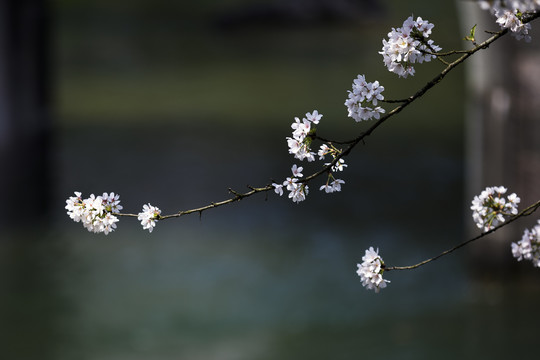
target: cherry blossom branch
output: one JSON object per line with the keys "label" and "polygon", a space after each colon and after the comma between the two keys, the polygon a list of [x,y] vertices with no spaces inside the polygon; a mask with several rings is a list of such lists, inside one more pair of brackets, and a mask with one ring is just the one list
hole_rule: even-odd
{"label": "cherry blossom branch", "polygon": [[[371,134],[374,130],[389,118],[400,112],[405,108],[425,94],[429,90],[436,85],[451,71],[466,60],[466,59],[482,49],[486,49],[495,41],[506,34],[509,30],[505,29],[498,32],[494,35],[472,49],[465,52],[463,55],[453,62],[449,63],[443,70],[421,88],[413,95],[406,99],[394,101],[403,103],[403,104],[395,108],[387,114],[383,116],[365,132],[353,140],[347,141],[345,143],[355,144]],[[385,102],[393,102],[388,100]]]}
{"label": "cherry blossom branch", "polygon": [[[318,139],[330,143],[349,145],[341,153],[337,154],[331,162],[323,167],[319,170],[304,178],[301,183],[306,184],[312,180],[330,172],[332,168],[338,163],[340,159],[346,157],[353,149],[357,145],[370,135],[383,123],[393,116],[397,114],[428,92],[432,88],[439,83],[455,68],[462,63],[469,57],[481,50],[486,49],[494,42],[509,32],[507,28],[495,33],[489,38],[472,49],[455,53],[463,55],[449,64],[438,74],[433,79],[429,81],[414,94],[406,99],[396,100],[382,100],[387,103],[402,103],[386,114],[382,116],[369,128],[354,139],[342,141],[330,140],[321,137],[315,133],[309,136],[313,139]],[[256,194],[273,190],[273,185],[267,185],[263,187],[255,188],[250,187],[250,191],[242,193],[228,189],[235,196],[225,200],[211,203],[202,207],[186,210],[182,210],[170,215],[156,215],[155,220],[161,220],[179,217],[195,213],[201,214],[205,211],[225,205],[231,204]],[[138,217],[137,214],[118,213],[114,213],[115,216],[134,217]],[[526,20],[531,21],[540,16],[540,13],[535,13]]]}
{"label": "cherry blossom branch", "polygon": [[516,215],[511,217],[506,221],[499,225],[473,238],[467,240],[449,249],[444,251],[436,256],[425,260],[413,265],[407,266],[387,266],[383,264],[383,268],[386,272],[394,270],[411,270],[427,264],[451,253],[458,249],[467,245],[473,242],[485,237],[490,234],[497,231],[513,222],[522,217],[528,216],[532,214],[540,208],[540,201],[537,202],[529,206]]}
{"label": "cherry blossom branch", "polygon": [[[291,127],[294,131],[291,137],[287,137],[288,150],[296,159],[314,161],[317,154],[321,161],[331,155],[332,160],[304,179],[301,168],[295,164],[291,167],[292,175],[282,183],[273,183],[257,188],[248,186],[249,191],[239,192],[229,188],[232,197],[200,207],[181,211],[168,215],[161,215],[160,209],[148,203],[143,205],[143,211],[137,214],[121,213],[119,194],[109,193],[98,196],[93,195],[83,200],[80,191],[66,201],[67,215],[76,222],[81,222],[86,229],[93,232],[107,234],[115,230],[118,217],[137,217],[144,229],[152,232],[157,221],[197,213],[201,216],[204,211],[234,203],[257,194],[273,190],[281,196],[285,186],[293,202],[304,201],[308,192],[308,182],[326,174],[326,184],[319,188],[328,193],[341,190],[344,181],[335,177],[336,173],[346,167],[343,158],[349,155],[354,148],[386,121],[399,113],[442,81],[450,72],[477,52],[486,49],[494,42],[509,32],[518,40],[530,41],[530,22],[540,17],[540,4],[534,0],[521,1],[515,0],[507,8],[505,2],[478,2],[484,9],[488,9],[495,15],[502,30],[495,32],[486,32],[492,36],[478,45],[475,38],[476,24],[464,39],[474,45],[473,49],[440,52],[441,48],[429,38],[434,25],[419,17],[415,19],[411,16],[404,21],[402,26],[388,33],[388,39],[384,39],[381,54],[388,70],[404,78],[414,75],[416,69],[411,65],[438,59],[445,68],[407,99],[385,100],[382,94],[384,87],[377,82],[367,82],[364,75],[357,76],[345,102],[349,116],[358,122],[375,118],[375,122],[367,129],[354,138],[346,141],[333,141],[319,136],[315,127],[323,115],[316,110],[301,119],[296,118]],[[540,200],[519,213],[517,209],[520,198],[514,193],[505,197],[507,189],[501,185],[487,188],[472,201],[473,219],[478,227],[483,229],[483,233],[418,264],[407,266],[386,266],[378,252],[371,247],[367,249],[357,272],[364,286],[377,292],[389,282],[382,277],[384,271],[414,269],[434,261],[492,233],[522,217],[532,214],[540,207]],[[512,244],[512,253],[519,261],[523,259],[531,260],[536,267],[540,267],[540,220],[538,225],[525,231],[521,240]],[[311,152],[312,140],[319,140],[323,142],[318,153]],[[388,112],[377,105],[379,101],[389,104],[400,104]],[[450,56],[456,56],[455,60],[442,59]],[[346,149],[339,149],[335,145],[343,145]]]}

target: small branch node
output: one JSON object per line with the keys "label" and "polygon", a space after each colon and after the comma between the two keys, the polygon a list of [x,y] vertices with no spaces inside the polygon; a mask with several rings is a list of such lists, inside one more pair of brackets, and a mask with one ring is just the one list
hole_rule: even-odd
{"label": "small branch node", "polygon": [[[230,188],[227,190],[238,198],[242,198],[240,197],[244,196],[240,193]],[[212,204],[214,204],[213,202]]]}

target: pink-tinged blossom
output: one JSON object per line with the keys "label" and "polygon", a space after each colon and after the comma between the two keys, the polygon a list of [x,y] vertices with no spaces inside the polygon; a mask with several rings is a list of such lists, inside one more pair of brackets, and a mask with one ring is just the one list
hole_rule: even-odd
{"label": "pink-tinged blossom", "polygon": [[123,206],[120,205],[119,195],[114,193],[115,192],[111,192],[110,194],[107,193],[103,193],[102,198],[104,207],[109,211],[114,212],[112,213],[117,213],[123,209]]}
{"label": "pink-tinged blossom", "polygon": [[287,177],[285,181],[283,182],[283,186],[286,186],[287,191],[291,191],[295,189],[298,185],[297,183],[298,179],[294,177]]}
{"label": "pink-tinged blossom", "polygon": [[295,122],[291,124],[291,128],[294,130],[292,134],[294,139],[296,139],[300,142],[302,142],[309,133],[311,130],[311,122],[305,118],[301,120],[297,117],[295,117]]}
{"label": "pink-tinged blossom", "polygon": [[295,155],[301,151],[303,147],[303,143],[297,139],[295,138],[287,138],[287,142],[289,147],[289,153]]}
{"label": "pink-tinged blossom", "polygon": [[314,109],[313,113],[306,113],[306,116],[307,120],[308,120],[314,124],[319,124],[320,121],[323,115],[318,113],[318,111]]}

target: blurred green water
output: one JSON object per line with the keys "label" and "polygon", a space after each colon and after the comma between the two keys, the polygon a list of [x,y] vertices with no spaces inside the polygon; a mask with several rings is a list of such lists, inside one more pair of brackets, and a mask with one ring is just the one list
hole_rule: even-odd
{"label": "blurred green water", "polygon": [[308,201],[299,205],[270,194],[207,213],[160,223],[153,234],[143,233],[134,219],[122,219],[118,231],[106,237],[90,234],[67,218],[63,210],[65,199],[75,190],[88,193],[119,192],[126,210],[137,213],[144,202],[151,202],[168,213],[227,198],[227,187],[243,190],[246,184],[263,186],[273,177],[287,177],[292,160],[284,144],[292,119],[316,108],[325,114],[320,130],[343,139],[359,132],[362,125],[346,120],[343,102],[353,78],[360,72],[386,85],[388,97],[403,97],[430,78],[438,64],[419,67],[417,76],[404,82],[385,72],[376,53],[386,32],[413,12],[436,22],[444,48],[456,43],[453,3],[427,7],[420,2],[388,2],[385,21],[346,25],[251,29],[238,33],[221,33],[212,28],[212,4],[221,11],[232,8],[232,3],[206,1],[180,9],[165,2],[134,2],[131,8],[103,2],[57,2],[56,36],[57,114],[53,227],[19,230],[0,243],[1,334],[6,359],[352,359],[378,356],[392,359],[527,356],[534,353],[537,314],[532,310],[539,296],[538,281],[518,272],[496,273],[484,282],[471,277],[465,251],[413,272],[387,274],[392,283],[378,296],[360,287],[355,270],[365,248],[378,245],[387,263],[401,265],[417,262],[461,241],[467,207],[462,200],[462,88],[460,71],[447,79],[445,85],[382,128],[349,158],[343,194],[318,194],[315,183]]}
{"label": "blurred green water", "polygon": [[[378,79],[387,88],[386,97],[393,98],[408,96],[412,90],[425,83],[441,65],[426,63],[416,77],[408,80],[399,79],[386,71],[378,54],[383,36],[408,16],[422,9],[426,17],[437,16],[438,42],[445,48],[460,45],[460,38],[455,36],[456,30],[455,11],[452,3],[427,8],[422,2],[384,2],[382,6],[383,12],[377,17],[360,17],[356,23],[310,23],[302,25],[248,27],[244,29],[223,31],[217,24],[223,13],[235,13],[243,8],[222,1],[207,5],[179,7],[176,11],[148,12],[136,5],[129,11],[114,7],[94,5],[78,9],[73,6],[59,7],[57,34],[58,113],[61,124],[71,125],[86,121],[102,125],[114,118],[114,122],[131,123],[152,120],[180,122],[187,126],[193,121],[220,122],[238,126],[247,124],[280,127],[292,117],[317,108],[329,118],[343,119],[344,115],[343,103],[347,91],[357,74],[365,74],[371,81]],[[459,83],[455,82],[446,88],[460,104]],[[433,114],[435,106],[427,109],[427,114]],[[438,127],[447,126],[447,122],[440,121]],[[455,128],[459,121],[454,121],[449,128]]]}

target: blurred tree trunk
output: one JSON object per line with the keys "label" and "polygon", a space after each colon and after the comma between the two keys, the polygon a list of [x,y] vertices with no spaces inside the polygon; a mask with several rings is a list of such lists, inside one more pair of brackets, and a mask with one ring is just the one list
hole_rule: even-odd
{"label": "blurred tree trunk", "polygon": [[[540,62],[539,31],[532,32],[533,42],[518,41],[509,35],[467,61],[466,67],[467,99],[465,119],[467,164],[466,173],[466,194],[467,204],[487,186],[504,186],[508,188],[508,193],[516,192],[521,199],[520,210],[540,198]],[[481,246],[470,247],[475,263],[481,266],[487,266],[487,270],[505,263],[513,262],[510,247],[511,242],[520,240],[524,229],[540,218],[540,214],[530,219],[523,220],[494,234]],[[495,17],[488,12],[481,10],[476,3],[468,1],[458,1],[462,26],[462,35],[466,35],[474,24],[478,24],[477,29],[477,37],[480,42],[488,37],[484,30],[498,31],[499,27],[495,22]],[[472,225],[468,234],[479,233],[470,216],[466,222]],[[540,24],[532,23],[533,29]]]}
{"label": "blurred tree trunk", "polygon": [[50,137],[48,59],[48,16],[46,0],[2,0],[0,4],[0,164],[1,168],[0,183],[2,190],[2,204],[0,212],[0,224],[4,228],[8,225],[26,224],[31,227],[36,220],[44,219],[49,205],[50,179],[49,143]]}

